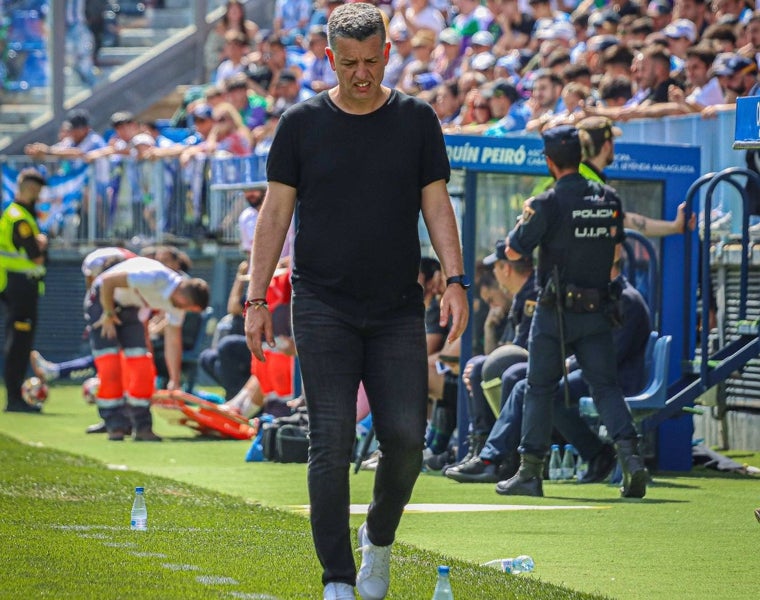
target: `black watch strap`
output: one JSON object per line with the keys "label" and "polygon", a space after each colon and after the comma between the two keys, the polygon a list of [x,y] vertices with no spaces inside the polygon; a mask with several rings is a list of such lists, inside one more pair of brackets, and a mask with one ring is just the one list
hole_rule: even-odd
{"label": "black watch strap", "polygon": [[447,278],[446,283],[447,287],[452,284],[456,284],[460,285],[463,289],[467,290],[471,287],[471,283],[469,279],[466,274],[460,274],[462,275],[457,275]]}

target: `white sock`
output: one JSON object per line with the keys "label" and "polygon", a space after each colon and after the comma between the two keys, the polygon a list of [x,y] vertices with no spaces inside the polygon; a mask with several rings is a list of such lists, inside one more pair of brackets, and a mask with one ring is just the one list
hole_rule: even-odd
{"label": "white sock", "polygon": [[253,401],[251,392],[244,388],[243,388],[227,403],[235,408],[236,408],[241,415],[246,419],[250,419],[261,411],[262,407],[254,403]]}

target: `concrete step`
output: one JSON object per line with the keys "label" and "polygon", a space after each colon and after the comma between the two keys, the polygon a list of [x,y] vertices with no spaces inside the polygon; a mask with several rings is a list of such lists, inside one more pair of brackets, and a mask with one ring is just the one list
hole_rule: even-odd
{"label": "concrete step", "polygon": [[164,40],[181,31],[182,27],[170,28],[141,27],[135,28],[124,29],[120,32],[119,39],[119,45],[115,48],[124,47],[128,48],[137,47],[151,47]]}

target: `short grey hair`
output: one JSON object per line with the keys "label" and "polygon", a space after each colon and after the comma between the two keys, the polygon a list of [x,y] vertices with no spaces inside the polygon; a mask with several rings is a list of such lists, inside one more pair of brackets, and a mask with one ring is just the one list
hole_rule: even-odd
{"label": "short grey hair", "polygon": [[329,19],[327,29],[329,46],[333,48],[337,38],[345,38],[363,41],[377,34],[384,41],[386,37],[385,23],[380,10],[370,3],[352,3],[342,5],[335,9]]}

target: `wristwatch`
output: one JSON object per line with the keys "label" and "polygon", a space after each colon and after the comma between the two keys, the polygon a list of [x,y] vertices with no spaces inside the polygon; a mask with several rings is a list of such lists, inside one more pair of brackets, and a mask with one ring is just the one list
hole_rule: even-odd
{"label": "wristwatch", "polygon": [[461,274],[450,277],[446,279],[446,286],[448,287],[449,285],[456,284],[460,285],[463,289],[468,290],[471,286],[471,282],[469,278],[466,274]]}

